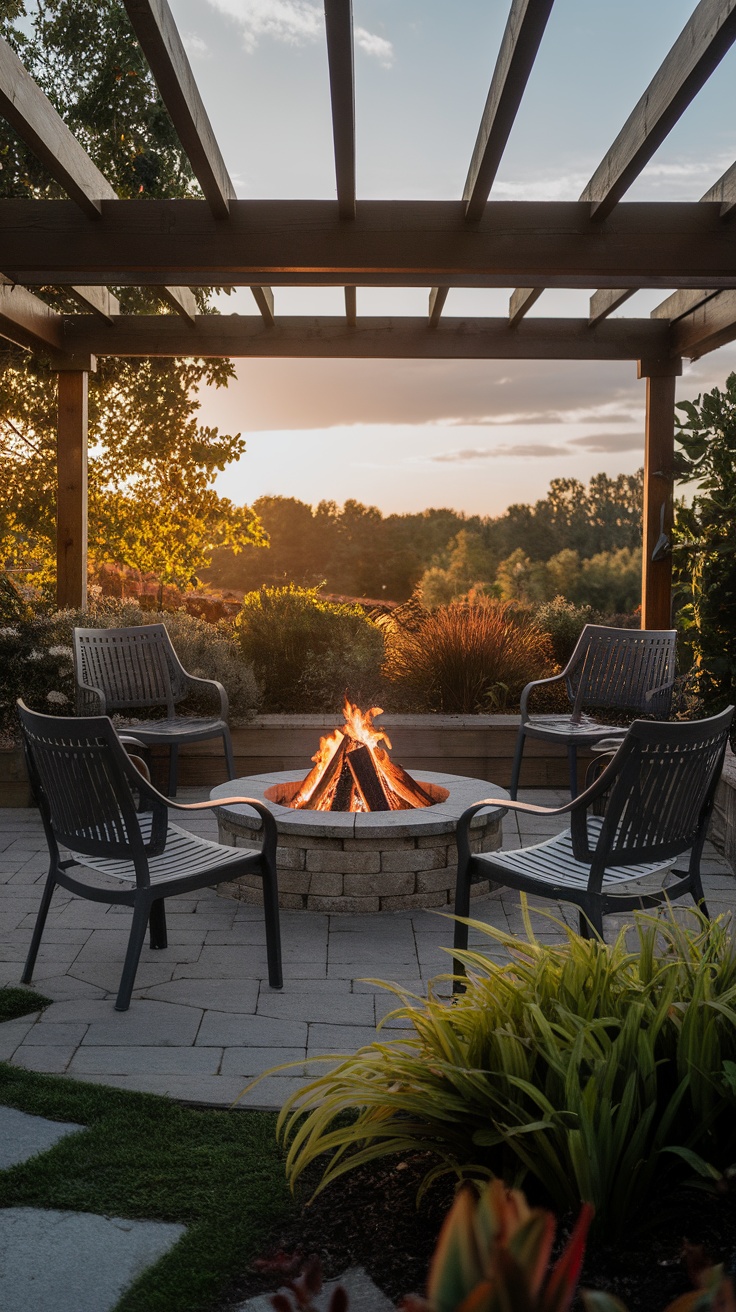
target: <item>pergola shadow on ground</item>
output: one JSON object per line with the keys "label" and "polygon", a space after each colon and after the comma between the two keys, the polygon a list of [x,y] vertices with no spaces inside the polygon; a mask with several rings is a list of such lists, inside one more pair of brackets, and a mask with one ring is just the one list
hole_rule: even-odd
{"label": "pergola shadow on ground", "polygon": [[[114,1005],[129,927],[129,911],[84,901],[56,890],[34,977],[35,988],[54,1002],[44,1013],[0,1024],[0,1059],[41,1073],[62,1073],[97,1083],[164,1094],[207,1104],[230,1105],[253,1077],[282,1063],[297,1062],[293,1069],[267,1078],[242,1100],[239,1106],[280,1108],[287,1094],[306,1082],[304,1058],[332,1053],[348,1054],[376,1039],[375,1025],[399,1000],[365,980],[388,979],[424,996],[429,980],[451,970],[452,920],[426,910],[364,916],[282,911],[285,990],[268,989],[263,910],[207,889],[168,901],[169,948],[155,953],[144,947],[129,1013],[116,1013]],[[6,810],[0,822],[0,983],[17,986],[36,915],[39,890],[49,861],[40,819],[34,810]],[[736,909],[736,887],[728,862],[709,845],[702,864],[704,889],[711,915]],[[497,928],[523,938],[524,930],[518,895],[510,890],[475,899],[471,913]],[[565,817],[508,816],[504,820],[504,846],[527,846],[564,827]],[[539,938],[549,942],[560,941],[564,932],[550,915],[577,927],[575,909],[546,902],[532,919]],[[205,813],[182,820],[183,825],[216,839],[216,820]],[[506,955],[485,936],[471,930],[470,946],[484,946],[499,960]],[[534,790],[533,801],[551,805],[563,803],[567,794]],[[606,917],[606,934],[609,942],[625,918]],[[201,798],[205,790],[185,790],[188,801]],[[385,1037],[396,1037],[398,1022],[389,1022]],[[684,901],[677,906],[677,916],[689,915]],[[447,981],[436,986],[439,994],[451,992]],[[311,1078],[326,1067],[313,1065]]]}
{"label": "pergola shadow on ground", "polygon": [[[123,0],[134,29],[203,194],[203,200],[121,201],[6,42],[0,41],[0,111],[70,198],[66,200],[0,200],[0,337],[51,356],[59,372],[58,600],[77,607],[86,603],[87,523],[86,461],[88,376],[99,356],[287,356],[347,358],[632,360],[646,383],[645,479],[642,625],[668,628],[671,608],[669,555],[653,552],[662,531],[668,537],[672,521],[675,381],[684,355],[695,358],[736,337],[736,244],[729,221],[736,209],[736,163],[695,203],[629,203],[622,199],[736,38],[736,6],[732,0],[701,0],[577,202],[499,202],[488,198],[550,14],[553,0],[512,0],[461,201],[361,201],[356,198],[352,0],[324,0],[336,170],[337,201],[238,201],[166,0]],[[340,285],[345,288],[345,318],[275,317],[272,286]],[[358,318],[356,287],[379,285],[430,288],[428,318]],[[507,318],[446,319],[442,310],[450,287],[514,287]],[[260,315],[197,315],[192,286],[251,286]],[[595,288],[588,319],[524,317],[546,287]],[[174,313],[122,316],[110,286],[156,286]],[[648,318],[608,318],[637,288],[677,288]],[[86,312],[61,316],[32,287],[65,288]]]}

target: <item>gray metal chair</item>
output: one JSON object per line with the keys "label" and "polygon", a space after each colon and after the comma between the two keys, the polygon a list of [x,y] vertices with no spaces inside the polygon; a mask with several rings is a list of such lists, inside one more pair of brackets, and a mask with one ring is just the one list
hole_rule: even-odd
{"label": "gray metal chair", "polygon": [[[625,726],[611,726],[589,715],[585,709],[624,711],[632,717],[645,714],[664,720],[669,715],[676,673],[676,631],[618,629],[596,625],[586,625],[564,670],[551,678],[530,682],[523,690],[520,701],[521,721],[516,746],[509,792],[513,800],[517,795],[525,742],[527,737],[556,743],[567,748],[571,797],[577,794],[577,750],[612,736],[624,737]],[[534,690],[564,682],[571,709],[563,714],[530,714],[528,704]]]}
{"label": "gray metal chair", "polygon": [[[603,915],[656,906],[689,893],[707,915],[700,873],[700,861],[717,783],[720,778],[734,706],[716,716],[700,721],[666,723],[634,721],[610,763],[585,792],[559,809],[489,798],[465,810],[457,826],[458,866],[455,915],[468,917],[472,882],[487,880],[547,899],[571,903],[580,909],[580,933],[587,937],[593,932],[603,937]],[[471,820],[482,808],[499,805],[524,814],[555,816],[570,814],[571,829],[528,848],[471,855]],[[674,883],[654,889],[620,892],[626,885],[650,875],[680,875]],[[467,949],[468,925],[459,920],[455,922],[454,950]],[[673,870],[676,857],[689,852],[687,870]],[[604,815],[595,815],[596,802],[607,794]],[[455,960],[456,974],[463,973],[462,962]]]}
{"label": "gray metal chair", "polygon": [[[108,717],[58,717],[34,713],[18,702],[30,779],[40,808],[50,855],[50,866],[21,982],[29,985],[55,886],[96,902],[132,907],[133,918],[115,1009],[123,1011],[128,1008],[147,925],[152,949],[165,949],[167,944],[164,898],[255,872],[262,877],[269,981],[273,988],[282,988],[282,974],[276,860],[277,829],[272,813],[260,802],[246,797],[185,805],[166,800],[135,767]],[[263,835],[260,850],[231,849],[204,839],[168,823],[168,808],[189,812],[231,804],[235,800],[254,809],[261,816]],[[60,847],[72,854],[62,860]]]}
{"label": "gray metal chair", "polygon": [[[147,708],[166,707],[166,718],[142,720],[131,725],[131,732],[146,746],[163,745],[169,748],[168,795],[177,796],[178,745],[219,737],[223,742],[228,778],[234,778],[235,771],[228,717],[228,694],[218,681],[195,677],[183,669],[163,623],[128,628],[74,629],[74,656],[77,687],[77,710],[80,715],[126,712]],[[219,714],[213,718],[176,714],[176,706],[191,694],[205,695],[217,702]]]}

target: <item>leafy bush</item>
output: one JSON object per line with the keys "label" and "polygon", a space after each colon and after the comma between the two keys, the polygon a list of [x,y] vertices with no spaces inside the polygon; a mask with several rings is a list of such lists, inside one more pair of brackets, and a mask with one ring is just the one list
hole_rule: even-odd
{"label": "leafy bush", "polygon": [[732,526],[736,512],[736,372],[726,380],[725,392],[716,388],[692,401],[677,404],[684,417],[677,419],[677,471],[679,480],[698,489],[689,506],[679,504],[675,527],[675,563],[684,606],[679,617],[694,658],[694,685],[708,715],[717,712],[734,699],[736,692],[736,558]]}
{"label": "leafy bush", "polygon": [[286,1171],[292,1185],[310,1163],[328,1153],[320,1190],[341,1174],[385,1154],[422,1151],[431,1157],[424,1184],[449,1171],[461,1178],[500,1177],[519,1185],[528,1176],[561,1213],[588,1201],[596,1207],[596,1232],[613,1240],[638,1223],[668,1180],[713,1163],[717,1171],[733,1162],[736,1127],[736,953],[727,921],[710,922],[694,911],[687,926],[670,916],[635,916],[638,950],[630,951],[624,930],[613,945],[582,939],[567,929],[567,943],[553,946],[536,941],[529,926],[527,943],[479,922],[472,925],[503,946],[511,960],[501,965],[476,950],[462,954],[470,975],[467,991],[448,1007],[433,996],[414,998],[387,984],[403,1002],[395,1013],[413,1028],[402,1038],[376,1041],[287,1099],[277,1129],[289,1146]]}
{"label": "leafy bush", "polygon": [[359,606],[330,603],[320,596],[318,588],[266,587],[246,595],[236,625],[241,651],[252,664],[263,691],[263,708],[272,712],[339,710],[346,692],[350,700],[365,704],[373,700],[379,691],[383,644],[383,634]]}
{"label": "leafy bush", "polygon": [[476,605],[452,604],[426,614],[419,625],[404,626],[399,619],[386,625],[387,655],[384,671],[387,680],[401,690],[413,709],[457,713],[489,712],[513,705],[528,680],[553,672],[553,654],[549,639],[536,624],[510,605],[488,600]]}
{"label": "leafy bush", "polygon": [[243,661],[238,645],[224,628],[215,627],[182,611],[160,613],[141,610],[137,604],[110,598],[97,599],[88,611],[54,610],[30,604],[7,579],[0,579],[0,735],[14,740],[19,735],[14,703],[21,696],[32,709],[54,714],[74,714],[75,700],[72,636],[74,626],[102,628],[164,623],[182,664],[190,673],[222,682],[228,692],[232,721],[237,722],[252,714],[258,703],[258,691],[252,669]]}
{"label": "leafy bush", "polygon": [[591,606],[577,606],[559,594],[552,600],[537,607],[535,614],[536,623],[541,630],[549,635],[555,659],[562,668],[566,665],[585,625],[597,622],[597,615]]}

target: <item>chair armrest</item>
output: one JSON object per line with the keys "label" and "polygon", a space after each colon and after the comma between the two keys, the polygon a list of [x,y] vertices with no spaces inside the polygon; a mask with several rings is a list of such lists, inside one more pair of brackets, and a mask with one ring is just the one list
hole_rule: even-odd
{"label": "chair armrest", "polygon": [[76,689],[77,710],[78,714],[92,714],[107,715],[106,697],[102,690],[77,680]]}
{"label": "chair armrest", "polygon": [[[277,828],[275,818],[267,806],[259,800],[244,796],[237,796],[210,801],[194,803],[180,803],[163,796],[155,787],[136,772],[135,782],[141,793],[146,795],[157,807],[186,812],[217,809],[219,807],[237,804],[250,806],[263,820],[263,833],[262,852],[275,866],[277,839]],[[127,757],[131,770],[136,769]]]}
{"label": "chair armrest", "polygon": [[561,681],[565,678],[565,670],[558,674],[541,680],[532,681],[526,685],[522,692],[520,700],[521,723],[524,724],[528,718],[527,711],[527,706],[530,695],[535,689]]}
{"label": "chair armrest", "polygon": [[216,680],[201,678],[185,672],[186,677],[187,691],[200,692],[215,692],[219,698],[220,710],[220,718],[227,721],[229,713],[229,703],[227,693],[223,685]]}

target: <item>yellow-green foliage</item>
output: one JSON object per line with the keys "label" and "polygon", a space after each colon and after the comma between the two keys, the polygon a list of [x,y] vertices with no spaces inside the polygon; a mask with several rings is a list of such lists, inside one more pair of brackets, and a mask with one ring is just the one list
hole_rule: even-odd
{"label": "yellow-green foliage", "polygon": [[434,997],[409,997],[391,985],[403,1003],[396,1013],[412,1026],[400,1038],[378,1039],[286,1101],[278,1130],[288,1145],[287,1172],[292,1185],[310,1163],[327,1153],[321,1188],[344,1172],[382,1155],[420,1150],[432,1155],[424,1185],[440,1174],[454,1171],[460,1178],[498,1175],[516,1184],[532,1178],[560,1212],[589,1201],[596,1207],[596,1228],[611,1238],[634,1222],[665,1177],[687,1176],[703,1157],[720,1169],[731,1164],[736,1138],[736,958],[727,920],[710,923],[696,913],[636,917],[635,929],[611,945],[582,939],[569,930],[562,946],[536,941],[529,925],[527,942],[477,922],[470,922],[507,950],[508,962],[499,964],[477,950],[462,954],[469,973],[468,990],[450,1006]]}
{"label": "yellow-green foliage", "polygon": [[552,673],[554,664],[550,639],[530,618],[511,605],[489,601],[474,605],[452,604],[424,614],[419,624],[386,624],[387,655],[384,672],[388,680],[399,687],[418,709],[454,713],[470,713],[503,709],[508,700],[512,705],[528,681]]}
{"label": "yellow-green foliage", "polygon": [[236,624],[241,649],[247,661],[251,662],[263,691],[263,708],[270,711],[340,710],[346,692],[353,701],[371,701],[378,691],[383,650],[383,635],[360,606],[331,603],[319,594],[319,589],[289,585],[284,587],[264,587],[245,596]]}

